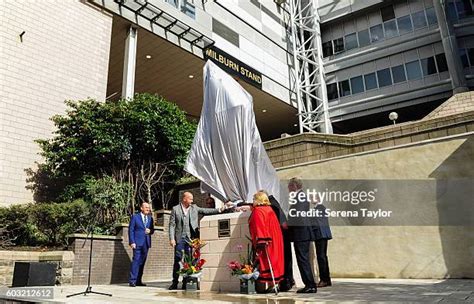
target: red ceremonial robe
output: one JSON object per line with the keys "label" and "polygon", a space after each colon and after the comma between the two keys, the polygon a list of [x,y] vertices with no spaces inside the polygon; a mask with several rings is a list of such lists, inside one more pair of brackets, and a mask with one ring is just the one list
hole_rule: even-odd
{"label": "red ceremonial robe", "polygon": [[[258,206],[253,208],[253,210],[249,220],[249,226],[253,247],[256,248],[258,243],[268,243],[267,249],[276,283],[277,283],[283,278],[284,272],[284,251],[282,234],[279,222],[273,210],[270,206]],[[265,249],[258,247],[256,261],[259,265],[259,269],[260,275],[258,279],[259,281],[272,283],[272,279],[270,267]]]}

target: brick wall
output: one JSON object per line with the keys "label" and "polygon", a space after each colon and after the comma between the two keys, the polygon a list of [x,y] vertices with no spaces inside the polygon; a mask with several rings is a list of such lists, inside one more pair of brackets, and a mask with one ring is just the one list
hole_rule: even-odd
{"label": "brick wall", "polygon": [[[93,243],[92,270],[91,275],[91,284],[97,284],[126,283],[128,280],[130,264],[132,257],[132,250],[128,245],[128,227],[123,225],[122,232],[117,236],[95,236]],[[143,281],[171,280],[171,276],[173,261],[173,252],[169,244],[167,232],[164,228],[155,228],[155,232],[152,236],[152,247],[149,252],[145,268]],[[87,278],[89,255],[90,240],[86,239],[85,235],[73,235],[70,249],[75,253],[75,259],[72,284],[87,284]]]}
{"label": "brick wall", "polygon": [[474,91],[469,91],[471,92],[466,92],[457,94],[453,96],[446,101],[433,111],[424,118],[424,120],[428,119],[437,118],[450,115],[462,113],[470,111],[474,111]]}
{"label": "brick wall", "polygon": [[[77,100],[89,97],[104,101],[106,92],[108,64],[111,36],[112,17],[85,1],[75,0],[51,1],[26,1],[2,0],[0,4],[0,205],[32,201],[32,193],[25,189],[26,177],[24,169],[34,167],[36,161],[40,161],[38,145],[34,143],[35,139],[51,137],[53,126],[49,119],[52,115],[65,113],[64,100]],[[24,31],[23,43],[18,36]]]}
{"label": "brick wall", "polygon": [[201,193],[200,188],[200,182],[189,182],[191,183],[182,184],[177,187],[179,195],[178,196],[178,201],[177,203],[181,202],[183,195],[184,192],[190,192],[193,194],[194,204],[201,207],[206,207],[205,200],[208,196],[209,195],[205,193]]}
{"label": "brick wall", "polygon": [[277,168],[315,161],[350,155],[356,153],[364,152],[418,142],[425,140],[440,138],[450,135],[460,134],[474,131],[474,111],[468,112],[405,123],[368,130],[347,135],[308,133],[300,134],[285,138],[269,141],[263,144],[272,162],[273,166]]}

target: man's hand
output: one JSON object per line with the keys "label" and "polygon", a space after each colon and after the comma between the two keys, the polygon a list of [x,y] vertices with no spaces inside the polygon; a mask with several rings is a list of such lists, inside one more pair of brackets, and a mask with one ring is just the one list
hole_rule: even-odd
{"label": "man's hand", "polygon": [[148,228],[146,228],[145,231],[146,234],[150,234],[151,230]]}
{"label": "man's hand", "polygon": [[235,207],[237,205],[235,204],[230,201],[226,202],[225,205],[226,209],[230,209]]}
{"label": "man's hand", "polygon": [[237,206],[236,211],[245,212],[250,211],[251,209],[251,207],[247,205],[245,205],[243,206],[238,207]]}
{"label": "man's hand", "polygon": [[131,245],[130,243],[130,247],[133,249],[136,249],[136,245],[137,244],[133,243]]}
{"label": "man's hand", "polygon": [[171,247],[175,247],[176,245],[176,241],[174,240],[170,240],[170,245]]}

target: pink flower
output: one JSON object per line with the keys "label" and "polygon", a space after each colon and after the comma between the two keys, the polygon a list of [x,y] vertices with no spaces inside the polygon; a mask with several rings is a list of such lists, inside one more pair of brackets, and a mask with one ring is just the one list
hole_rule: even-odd
{"label": "pink flower", "polygon": [[240,263],[237,261],[232,261],[228,263],[228,267],[232,270],[240,269],[241,267]]}

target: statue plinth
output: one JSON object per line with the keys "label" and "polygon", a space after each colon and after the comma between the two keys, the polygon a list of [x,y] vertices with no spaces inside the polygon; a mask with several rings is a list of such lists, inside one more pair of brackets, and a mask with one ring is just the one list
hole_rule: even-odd
{"label": "statue plinth", "polygon": [[[201,228],[200,238],[208,244],[201,250],[202,256],[206,261],[201,279],[200,289],[204,291],[231,292],[240,292],[240,282],[238,278],[230,276],[230,271],[226,264],[234,260],[240,261],[240,255],[245,258],[247,254],[247,244],[250,244],[250,235],[248,222],[251,211],[243,212],[228,213],[203,217],[200,222]],[[292,260],[293,274],[297,287],[304,287],[297,265],[297,262],[295,257],[294,248],[292,248]],[[315,274],[315,256],[313,241],[310,250],[310,258],[312,262],[312,267]]]}
{"label": "statue plinth", "polygon": [[200,226],[200,239],[208,244],[202,248],[201,255],[206,261],[201,279],[200,287],[201,291],[240,292],[240,287],[239,278],[230,276],[230,271],[226,264],[233,260],[240,261],[239,254],[246,258],[247,252],[247,244],[251,244],[249,240],[250,236],[248,224],[248,220],[251,212],[236,212],[209,216],[205,216],[201,219]]}

